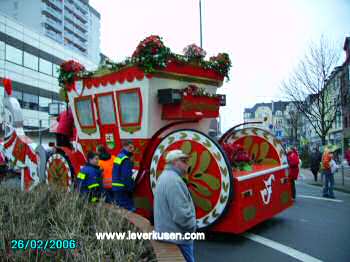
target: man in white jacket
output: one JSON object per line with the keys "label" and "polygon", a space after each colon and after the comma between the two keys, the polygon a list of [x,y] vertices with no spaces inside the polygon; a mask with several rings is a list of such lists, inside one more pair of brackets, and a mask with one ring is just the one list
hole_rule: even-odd
{"label": "man in white jacket", "polygon": [[[196,219],[195,208],[189,191],[185,183],[182,178],[188,169],[188,155],[184,154],[181,150],[173,150],[168,152],[166,159],[166,167],[160,176],[157,183],[154,199],[154,219],[155,231],[159,233],[181,233],[183,237],[185,233],[191,233],[196,231]],[[185,240],[181,239],[171,240],[164,240],[178,245],[187,262],[194,262],[193,240]]]}

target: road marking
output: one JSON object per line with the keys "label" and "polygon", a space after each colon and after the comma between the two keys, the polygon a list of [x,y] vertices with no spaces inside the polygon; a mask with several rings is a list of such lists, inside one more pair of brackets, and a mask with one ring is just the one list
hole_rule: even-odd
{"label": "road marking", "polygon": [[343,200],[335,199],[328,198],[322,197],[311,196],[305,195],[297,195],[297,197],[306,198],[315,199],[328,201],[335,202],[341,202],[339,203],[343,202]]}
{"label": "road marking", "polygon": [[293,248],[284,245],[264,237],[251,233],[244,233],[243,236],[249,239],[276,250],[292,257],[295,258],[300,261],[307,262],[322,262],[322,260],[320,260],[307,254],[301,252]]}

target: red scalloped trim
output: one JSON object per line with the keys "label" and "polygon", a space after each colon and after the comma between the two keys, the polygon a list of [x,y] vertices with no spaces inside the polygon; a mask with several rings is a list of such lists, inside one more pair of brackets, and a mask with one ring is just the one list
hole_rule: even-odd
{"label": "red scalloped trim", "polygon": [[113,85],[117,83],[118,81],[121,85],[122,84],[127,81],[128,82],[132,82],[136,80],[143,80],[145,76],[145,74],[142,70],[137,67],[128,67],[130,68],[122,69],[122,70],[105,76],[92,78],[87,78],[83,80],[83,84],[86,88],[90,89],[94,86],[95,87],[105,86],[109,84]]}
{"label": "red scalloped trim", "polygon": [[[145,74],[142,70],[136,66],[132,66],[134,67],[129,67],[105,76],[88,78],[83,79],[83,83],[84,87],[88,88],[106,86],[109,84],[114,85],[118,82],[118,83],[122,84],[126,82],[132,82],[136,80],[142,81],[145,76],[149,79],[153,77],[153,75],[149,73]],[[217,81],[223,81],[224,77],[219,74],[215,71],[211,69],[206,69],[193,65],[186,64],[180,63],[176,61],[172,61],[168,63],[167,67],[161,70],[165,72],[178,74],[180,75],[196,77],[201,78],[205,78]],[[67,89],[70,93],[74,88],[74,84],[70,85],[67,85]]]}

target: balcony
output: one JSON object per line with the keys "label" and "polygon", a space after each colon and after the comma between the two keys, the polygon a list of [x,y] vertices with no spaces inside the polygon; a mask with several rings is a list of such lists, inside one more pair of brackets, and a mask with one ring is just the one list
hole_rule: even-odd
{"label": "balcony", "polygon": [[87,32],[82,32],[81,30],[77,30],[77,29],[73,32],[83,39],[87,39]]}
{"label": "balcony", "polygon": [[65,7],[71,11],[71,12],[75,12],[75,6],[73,5],[74,4],[66,0],[64,3]]}
{"label": "balcony", "polygon": [[58,32],[62,32],[62,24],[58,22],[57,22],[53,19],[49,18],[51,17],[46,17],[46,19],[44,19],[44,23],[45,23],[51,26],[54,30]]}
{"label": "balcony", "polygon": [[82,20],[87,21],[87,13],[82,10],[81,8],[76,5],[74,6],[75,10],[74,8],[75,15],[81,19]]}
{"label": "balcony", "polygon": [[67,19],[71,21],[72,22],[74,22],[75,18],[68,10],[67,12],[67,8],[64,13],[65,20],[66,19]]}
{"label": "balcony", "polygon": [[86,41],[82,41],[80,38],[76,37],[75,36],[76,43],[82,47],[82,48],[87,49],[87,42]]}
{"label": "balcony", "polygon": [[88,4],[85,3],[79,0],[75,1],[76,4],[81,7],[84,11],[88,12],[89,10]]}
{"label": "balcony", "polygon": [[66,46],[75,51],[85,56],[87,55],[87,52],[85,51],[83,51],[75,46],[74,44],[70,43],[65,43],[65,47]]}
{"label": "balcony", "polygon": [[62,39],[61,35],[56,33],[50,29],[46,28],[45,29],[45,35],[54,40],[57,42],[62,43]]}
{"label": "balcony", "polygon": [[67,21],[65,21],[64,26],[66,28],[72,32],[76,31],[75,26],[69,22]]}
{"label": "balcony", "polygon": [[47,2],[51,3],[53,5],[61,10],[62,10],[63,6],[63,3],[61,1],[57,0],[47,0]]}
{"label": "balcony", "polygon": [[51,7],[47,5],[46,5],[42,8],[42,12],[45,13],[46,13],[53,16],[59,20],[63,19],[62,18],[62,12],[60,12]]}
{"label": "balcony", "polygon": [[82,48],[87,49],[87,45],[86,41],[84,41],[78,37],[74,34],[70,33],[69,31],[65,31],[65,37],[66,37],[68,41],[72,42],[78,46],[80,46]]}
{"label": "balcony", "polygon": [[79,26],[86,31],[88,30],[88,26],[87,22],[85,23],[80,20],[81,19],[76,18],[74,22]]}

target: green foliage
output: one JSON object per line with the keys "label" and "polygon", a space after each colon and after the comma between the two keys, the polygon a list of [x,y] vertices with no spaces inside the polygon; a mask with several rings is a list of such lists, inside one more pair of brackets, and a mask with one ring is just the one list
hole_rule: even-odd
{"label": "green foliage", "polygon": [[[137,232],[136,228],[128,222],[123,213],[115,212],[115,209],[108,208],[102,203],[94,205],[86,203],[77,193],[68,193],[58,190],[53,190],[49,191],[44,185],[42,187],[33,192],[25,193],[0,187],[0,244],[0,261],[155,261],[155,257],[149,241],[141,240],[105,240],[101,241],[96,239],[95,232],[126,232],[129,230],[132,232]],[[62,249],[57,251],[51,250],[45,252],[30,250],[11,250],[11,239],[75,239],[79,241],[81,245],[79,249],[66,250]]]}

